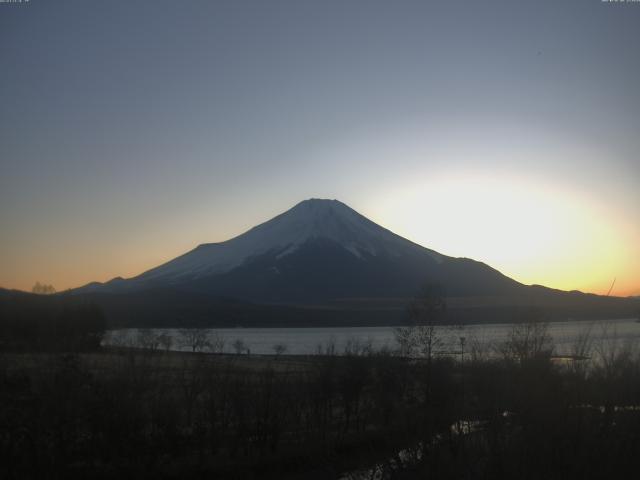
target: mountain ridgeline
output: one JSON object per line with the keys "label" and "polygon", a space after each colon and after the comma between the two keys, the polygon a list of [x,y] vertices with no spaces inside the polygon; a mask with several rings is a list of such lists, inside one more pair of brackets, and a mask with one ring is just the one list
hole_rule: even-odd
{"label": "mountain ridgeline", "polygon": [[204,244],[181,256],[128,280],[119,279],[103,284],[93,284],[81,290],[120,292],[139,291],[155,287],[174,287],[185,290],[260,302],[277,303],[297,303],[320,302],[349,298],[410,296],[424,282],[442,285],[450,296],[495,295],[515,293],[522,285],[484,264],[471,260],[448,257],[409,241],[374,223],[339,201],[310,199],[300,203],[288,211],[226,242]]}
{"label": "mountain ridgeline", "polygon": [[[378,225],[337,200],[310,199],[228,241],[201,245],[179,257],[130,279],[117,278],[105,283],[93,283],[75,290],[71,294],[82,294],[103,305],[109,317],[128,324],[134,318],[164,325],[190,323],[233,325],[259,325],[276,323],[281,325],[382,324],[401,322],[405,303],[425,284],[439,285],[458,308],[457,313],[485,308],[484,315],[474,316],[476,320],[487,320],[488,306],[501,308],[540,302],[540,297],[557,303],[559,299],[585,300],[583,294],[553,291],[542,287],[529,287],[507,277],[485,264],[470,259],[449,257],[414,243]],[[465,321],[475,320],[469,313]]]}

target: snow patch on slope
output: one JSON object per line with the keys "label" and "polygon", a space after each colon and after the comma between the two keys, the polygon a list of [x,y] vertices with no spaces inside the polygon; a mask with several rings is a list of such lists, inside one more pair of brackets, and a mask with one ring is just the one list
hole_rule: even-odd
{"label": "snow patch on slope", "polygon": [[249,258],[271,252],[278,252],[276,258],[282,258],[296,251],[300,246],[313,239],[328,239],[340,245],[357,257],[362,259],[368,256],[385,255],[399,257],[411,251],[418,250],[429,253],[436,262],[442,262],[443,258],[439,253],[424,248],[397,235],[369,220],[346,205],[336,200],[311,199],[301,202],[286,212],[230,240],[220,243],[204,244],[185,254],[140,275],[131,280],[138,282],[154,281],[162,279],[173,283],[214,274],[225,273],[239,266]]}

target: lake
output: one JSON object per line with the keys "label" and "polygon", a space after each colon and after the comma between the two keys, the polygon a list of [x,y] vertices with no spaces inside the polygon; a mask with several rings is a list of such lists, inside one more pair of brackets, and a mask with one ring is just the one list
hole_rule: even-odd
{"label": "lake", "polygon": [[[376,351],[386,348],[397,349],[394,333],[394,327],[334,327],[332,328],[219,328],[205,329],[209,339],[224,339],[223,353],[235,353],[233,343],[240,339],[247,350],[254,354],[274,354],[274,345],[280,344],[286,346],[286,354],[293,355],[317,354],[319,349],[325,351],[332,348],[336,353],[341,354],[349,347],[369,345]],[[617,319],[602,321],[569,321],[548,323],[548,331],[555,346],[554,353],[558,355],[568,355],[572,353],[572,347],[579,338],[588,332],[594,347],[603,347],[607,350],[617,346],[629,345],[636,346],[640,345],[640,324],[634,319]],[[438,327],[438,335],[442,340],[442,344],[437,349],[443,354],[460,351],[460,337],[465,337],[465,351],[475,348],[491,350],[491,347],[503,343],[508,339],[515,324],[485,324],[450,327]],[[121,329],[108,331],[102,344],[114,346],[134,346],[141,331],[157,334],[164,333],[172,337],[172,350],[191,350],[186,346],[182,345],[180,329]]]}

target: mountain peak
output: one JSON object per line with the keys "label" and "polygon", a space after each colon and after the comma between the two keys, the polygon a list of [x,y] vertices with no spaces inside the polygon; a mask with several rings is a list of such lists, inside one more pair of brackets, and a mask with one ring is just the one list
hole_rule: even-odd
{"label": "mountain peak", "polygon": [[347,205],[335,199],[327,199],[311,198],[300,202],[290,209],[271,220],[275,220],[281,217],[295,216],[301,218],[305,217],[309,219],[315,217],[325,215],[330,215],[334,214],[342,216],[357,216],[364,219],[365,218]]}
{"label": "mountain peak", "polygon": [[300,202],[290,209],[289,211],[294,211],[299,210],[311,212],[329,211],[333,210],[338,211],[354,211],[350,207],[336,199],[309,198]]}
{"label": "mountain peak", "polygon": [[469,295],[484,292],[512,291],[518,284],[483,264],[466,259],[452,259],[414,243],[380,226],[338,200],[312,198],[299,203],[283,213],[225,242],[203,244],[172,260],[130,279],[115,279],[105,284],[87,286],[84,291],[130,292],[161,288],[273,302],[338,298],[366,298],[384,295],[392,297],[408,295],[426,280],[442,283],[455,294]]}
{"label": "mountain peak", "polygon": [[410,250],[420,249],[429,252],[436,261],[441,261],[442,256],[413,243],[376,224],[338,200],[311,198],[301,202],[285,212],[232,239],[219,243],[202,244],[193,250],[171,261],[142,274],[136,280],[147,281],[163,278],[178,282],[190,278],[194,278],[226,272],[256,258],[269,253],[281,258],[291,254],[307,243],[319,240],[330,242],[342,248],[359,258],[381,255],[395,257],[403,255]]}
{"label": "mountain peak", "polygon": [[339,204],[343,205],[345,204],[341,202],[336,199],[332,199],[318,198],[313,197],[308,199],[307,199],[300,202],[295,206],[306,205],[324,205]]}

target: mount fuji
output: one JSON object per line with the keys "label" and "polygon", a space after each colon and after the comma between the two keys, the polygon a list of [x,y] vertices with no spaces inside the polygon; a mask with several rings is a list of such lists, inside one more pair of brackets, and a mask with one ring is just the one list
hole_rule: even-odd
{"label": "mount fuji", "polygon": [[232,239],[223,242],[203,244],[176,258],[129,279],[117,278],[105,283],[91,283],[68,293],[85,297],[101,306],[113,324],[167,326],[191,324],[213,326],[272,326],[385,325],[402,323],[409,300],[426,284],[437,285],[448,298],[449,317],[461,321],[513,321],[519,310],[532,306],[541,307],[557,318],[599,316],[603,319],[626,315],[632,305],[619,299],[524,285],[504,275],[485,264],[471,259],[450,257],[416,244],[378,225],[337,200],[310,199]]}
{"label": "mount fuji", "polygon": [[130,292],[162,287],[201,292],[244,300],[272,303],[308,303],[360,297],[403,297],[412,295],[425,283],[439,284],[450,295],[459,296],[482,295],[501,295],[516,292],[522,285],[484,264],[469,259],[449,257],[414,243],[376,224],[338,200],[310,199],[232,239],[219,243],[203,244],[180,256],[130,279],[118,278],[104,284],[94,283],[83,287],[79,291]]}

